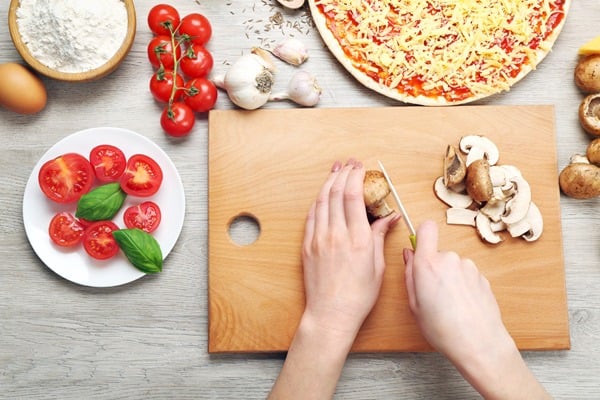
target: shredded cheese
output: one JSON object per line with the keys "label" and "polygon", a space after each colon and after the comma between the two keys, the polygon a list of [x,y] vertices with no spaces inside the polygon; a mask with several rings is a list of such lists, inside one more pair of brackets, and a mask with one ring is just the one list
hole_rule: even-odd
{"label": "shredded cheese", "polygon": [[521,73],[535,68],[541,53],[548,52],[552,44],[548,39],[556,25],[564,18],[563,0],[318,0],[314,2],[327,21],[327,25],[345,53],[352,61],[355,68],[366,73],[379,84],[412,96],[443,97],[448,101],[462,100],[466,97],[478,97],[508,89]]}

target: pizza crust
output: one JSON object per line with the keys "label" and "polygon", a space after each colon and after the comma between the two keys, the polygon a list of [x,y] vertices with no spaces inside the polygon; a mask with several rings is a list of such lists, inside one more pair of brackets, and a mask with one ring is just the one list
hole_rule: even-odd
{"label": "pizza crust", "polygon": [[564,0],[563,9],[564,17],[542,44],[533,54],[533,62],[522,65],[521,69],[517,76],[506,80],[507,87],[500,87],[492,88],[489,92],[476,94],[465,99],[449,101],[444,96],[432,97],[423,95],[415,96],[408,95],[374,80],[357,67],[344,51],[339,42],[327,25],[327,20],[316,5],[320,0],[308,0],[311,13],[316,26],[324,42],[331,52],[342,65],[359,83],[376,92],[388,97],[405,103],[429,106],[443,106],[464,104],[476,101],[507,90],[523,78],[530,72],[546,57],[560,33],[565,23],[571,0]]}

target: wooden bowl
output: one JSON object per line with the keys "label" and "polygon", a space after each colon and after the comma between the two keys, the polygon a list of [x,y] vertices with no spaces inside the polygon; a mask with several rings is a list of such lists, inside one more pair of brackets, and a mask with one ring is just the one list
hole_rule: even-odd
{"label": "wooden bowl", "polygon": [[8,15],[9,31],[13,42],[17,50],[26,63],[40,73],[51,78],[63,81],[76,82],[87,82],[102,78],[115,70],[121,63],[128,53],[133,43],[136,32],[136,14],[133,0],[123,0],[127,11],[127,28],[126,35],[122,44],[116,53],[105,63],[99,67],[94,69],[81,72],[63,72],[53,69],[42,63],[33,56],[24,42],[21,37],[18,27],[16,14],[20,4],[20,0],[11,0]]}

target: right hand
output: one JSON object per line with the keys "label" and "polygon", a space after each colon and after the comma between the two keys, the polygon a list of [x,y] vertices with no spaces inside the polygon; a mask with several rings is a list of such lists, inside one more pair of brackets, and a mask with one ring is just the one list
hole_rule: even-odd
{"label": "right hand", "polygon": [[479,271],[473,261],[463,258],[453,252],[438,252],[438,228],[435,223],[428,221],[420,226],[417,233],[417,247],[415,251],[405,250],[404,257],[406,265],[405,275],[410,308],[416,318],[419,327],[426,340],[437,350],[444,354],[455,364],[462,364],[478,354],[483,354],[502,344],[515,346],[502,321],[500,311],[488,281]]}
{"label": "right hand", "polygon": [[438,252],[438,226],[430,221],[422,224],[417,231],[417,247],[415,251],[405,249],[404,256],[406,265],[405,276],[410,308],[425,339],[436,349],[447,357],[474,388],[486,399],[550,399],[551,397],[535,378],[524,362],[514,342],[503,324],[499,308],[488,281],[479,271],[473,261],[459,257],[455,252]]}

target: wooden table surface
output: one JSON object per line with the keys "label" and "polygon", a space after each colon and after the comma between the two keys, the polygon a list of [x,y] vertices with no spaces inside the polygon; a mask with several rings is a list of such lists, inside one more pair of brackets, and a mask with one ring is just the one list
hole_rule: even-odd
{"label": "wooden table surface", "polygon": [[[130,54],[118,70],[100,81],[83,84],[69,84],[43,78],[49,97],[47,108],[36,116],[24,116],[0,109],[1,170],[0,183],[0,257],[5,261],[0,264],[0,398],[5,399],[188,399],[218,399],[265,398],[282,365],[283,355],[209,355],[207,351],[207,117],[199,116],[192,135],[183,140],[172,140],[163,133],[158,122],[161,108],[153,100],[147,88],[152,69],[146,59],[146,46],[151,36],[145,23],[148,10],[159,1],[137,0],[138,32]],[[38,159],[55,143],[72,132],[96,126],[116,126],[141,133],[162,147],[178,168],[186,193],[185,223],[177,244],[166,260],[164,272],[115,288],[91,288],[70,283],[47,268],[33,252],[23,228],[22,201],[26,182]],[[539,379],[557,399],[600,399],[600,239],[598,199],[579,201],[560,197],[572,349],[564,352],[525,352],[524,357]],[[225,71],[227,64],[255,45],[269,47],[286,37],[295,36],[307,44],[312,58],[302,67],[314,73],[324,90],[319,107],[353,107],[402,106],[363,87],[341,68],[324,46],[305,11],[283,11],[274,0],[219,1],[172,0],[181,13],[202,12],[213,24],[213,37],[209,46],[215,58],[215,71]],[[578,46],[600,33],[600,3],[596,0],[574,0],[564,29],[552,51],[539,67],[509,92],[486,99],[476,104],[555,104],[559,170],[574,152],[583,152],[590,139],[579,127],[576,110],[583,97],[572,82]],[[444,358],[436,353],[351,354],[339,383],[336,399],[469,399],[479,397]],[[21,61],[11,42],[7,24],[0,24],[0,62]],[[281,89],[293,69],[280,67],[278,85]],[[217,104],[218,109],[233,108],[222,92]],[[1,1],[0,16],[6,19],[9,1]],[[290,103],[273,103],[266,108],[292,108]]]}

